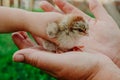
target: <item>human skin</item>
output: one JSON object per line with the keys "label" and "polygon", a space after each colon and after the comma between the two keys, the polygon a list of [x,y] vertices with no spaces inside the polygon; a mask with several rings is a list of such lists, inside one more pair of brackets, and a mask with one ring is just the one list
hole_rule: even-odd
{"label": "human skin", "polygon": [[[87,22],[88,20],[89,26],[89,36],[86,37],[86,36],[79,40],[81,41],[77,43],[80,43],[80,45],[84,45],[84,49],[83,51],[94,54],[98,53],[102,54],[101,53],[111,58],[115,64],[119,67],[120,67],[120,44],[119,46],[120,42],[120,28],[119,30],[118,26],[113,19],[109,15],[100,3],[99,3],[95,0],[89,0],[89,2],[90,10],[92,11],[96,18],[92,18],[88,16],[78,9],[68,3],[64,2],[66,1],[58,0],[54,0],[55,4],[63,11],[61,12],[57,10],[50,4],[46,2],[45,1],[41,2],[41,8],[42,8],[47,12],[52,12],[50,11],[59,12],[63,14],[70,14],[68,13],[79,14],[81,17],[82,15]],[[35,39],[39,45],[40,41],[39,43],[39,37],[35,37]]]}
{"label": "human skin", "polygon": [[46,39],[50,39],[47,36],[46,32],[45,31],[48,24],[49,23],[56,21],[62,18],[63,16],[62,14],[54,12],[49,12],[43,13],[31,12],[19,9],[14,8],[0,7],[0,33],[6,33],[20,31],[26,31],[38,36]]}
{"label": "human skin", "polygon": [[83,51],[94,54],[99,53],[100,53],[104,54],[112,59],[115,64],[117,64],[118,67],[120,67],[120,44],[119,46],[120,42],[120,30],[118,26],[114,20],[112,18],[107,12],[101,4],[96,1],[98,0],[88,0],[89,6],[90,9],[93,14],[94,14],[95,18],[92,18],[87,15],[78,9],[66,2],[62,0],[54,0],[55,4],[60,8],[62,12],[59,11],[53,7],[53,6],[46,2],[45,1],[41,2],[41,8],[42,8],[47,12],[52,12],[50,11],[59,12],[63,14],[68,14],[72,13],[74,14],[78,14],[83,17],[84,17],[84,19],[88,22],[89,26],[89,36],[86,36],[79,40],[81,41],[77,42],[79,43],[77,44],[84,45],[84,49]]}
{"label": "human skin", "polygon": [[[119,29],[113,19],[110,17],[100,4],[99,4],[95,2],[92,2],[96,4],[96,6],[92,6],[95,8],[92,8],[93,13],[95,13],[96,19],[91,18],[93,19],[88,18],[89,22],[89,26],[91,23],[89,34],[90,34],[88,38],[84,38],[80,41],[82,41],[82,43],[86,44],[84,52],[68,52],[61,54],[56,54],[44,51],[42,50],[44,50],[40,44],[41,44],[37,37],[36,39],[39,44],[39,47],[35,47],[36,45],[37,44],[33,44],[30,40],[25,34],[24,31],[22,34],[18,33],[14,33],[13,36],[14,41],[21,50],[15,53],[13,59],[17,62],[23,62],[27,63],[44,70],[50,74],[56,77],[61,80],[105,80],[118,80],[120,79],[119,74],[120,76],[120,71],[118,67],[107,57],[110,57],[114,62],[118,61],[119,58],[116,59],[116,56],[119,56],[119,33]],[[57,5],[59,4],[59,7],[66,13],[74,13],[79,12],[79,14],[84,16],[87,20],[87,16],[82,13],[72,6],[67,3],[68,4],[65,4],[67,8],[63,5],[60,7],[60,2],[62,2],[62,0],[55,0]],[[49,11],[56,11],[53,7],[47,3],[44,2],[44,4],[47,8],[49,5],[49,10],[48,10],[44,8],[44,10]],[[104,18],[98,16],[102,16],[105,15]],[[96,29],[92,31],[92,28]],[[24,43],[22,44],[18,43],[20,42]],[[88,3],[92,5],[94,4],[90,3]],[[99,30],[102,28],[102,29],[100,32]],[[111,26],[106,26],[108,25],[110,25]],[[97,11],[101,10],[100,11],[100,12]],[[108,23],[110,23],[110,24],[106,24]],[[116,61],[113,60],[117,59],[116,60]],[[59,3],[56,2],[58,1]],[[111,32],[114,31],[116,32]],[[104,54],[106,55],[101,55]],[[63,8],[64,6],[64,10]],[[70,12],[69,10],[70,8]]]}
{"label": "human skin", "polygon": [[21,50],[16,52],[13,57],[13,60],[17,62],[21,62],[25,63],[30,64],[45,71],[51,75],[55,77],[59,80],[119,80],[120,78],[120,69],[113,63],[111,59],[104,55],[98,54],[100,53],[94,54],[83,52],[67,52],[62,54],[58,54],[50,52],[45,52],[41,44],[37,45],[31,41],[31,40],[25,32],[17,32],[12,35],[14,36],[12,36],[16,44]]}

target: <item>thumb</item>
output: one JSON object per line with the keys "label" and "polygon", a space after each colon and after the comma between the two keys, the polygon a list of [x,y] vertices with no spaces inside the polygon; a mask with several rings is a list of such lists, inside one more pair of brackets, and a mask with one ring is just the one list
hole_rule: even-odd
{"label": "thumb", "polygon": [[41,51],[33,49],[24,49],[17,51],[13,56],[13,60],[16,62],[22,62],[30,64],[36,67],[44,70],[53,75],[56,75],[59,70],[61,70],[63,65],[63,61],[62,63],[61,59],[63,57],[59,56],[62,54],[53,54],[49,52]]}
{"label": "thumb", "polygon": [[104,7],[103,8],[102,4],[99,4],[101,3],[97,1],[99,0],[88,0],[89,5],[90,9],[93,13],[97,19],[102,19],[102,20],[106,19],[106,17],[108,14]]}

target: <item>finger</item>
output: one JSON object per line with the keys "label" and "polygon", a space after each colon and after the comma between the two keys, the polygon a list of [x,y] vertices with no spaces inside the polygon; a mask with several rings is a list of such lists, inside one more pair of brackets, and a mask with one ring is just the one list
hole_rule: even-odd
{"label": "finger", "polygon": [[83,12],[72,5],[62,0],[54,0],[55,4],[65,13],[67,14],[71,13],[76,14],[80,14],[78,15],[85,17],[83,18],[87,20],[92,19],[90,17]]}
{"label": "finger", "polygon": [[[48,51],[44,48],[44,44],[45,40],[37,36],[32,34],[33,37],[36,42],[40,47],[39,51],[40,50]],[[55,54],[59,53],[58,54],[63,53],[63,51],[61,50],[56,49],[56,53]],[[54,50],[53,52],[55,52]]]}
{"label": "finger", "polygon": [[40,4],[40,6],[44,11],[49,12],[61,12],[59,11],[56,9],[55,9],[53,5],[45,1],[41,1]]}
{"label": "finger", "polygon": [[108,15],[107,11],[105,9],[102,5],[103,4],[101,4],[96,0],[88,0],[89,4],[89,6],[92,13],[93,11],[93,13],[97,19],[101,19],[102,20],[106,19],[106,18]]}
{"label": "finger", "polygon": [[19,51],[18,51],[14,54],[13,59],[14,61],[19,62],[24,62],[32,65],[39,68],[51,73],[52,74],[56,74],[54,73],[59,72],[60,69],[61,71],[61,65],[62,67],[63,63],[61,60],[62,56],[61,58],[60,54],[53,54],[48,52],[35,50],[36,49],[24,49]]}
{"label": "finger", "polygon": [[39,37],[33,34],[32,35],[32,36],[38,45],[42,46],[42,38]]}
{"label": "finger", "polygon": [[20,31],[21,32],[16,32],[12,34],[12,38],[17,47],[20,49],[31,47],[35,46],[35,42],[34,44],[32,41],[28,36],[26,32]]}
{"label": "finger", "polygon": [[43,39],[33,34],[32,35],[32,36],[37,44],[43,48],[45,51],[46,49],[44,47],[44,43],[45,39]]}

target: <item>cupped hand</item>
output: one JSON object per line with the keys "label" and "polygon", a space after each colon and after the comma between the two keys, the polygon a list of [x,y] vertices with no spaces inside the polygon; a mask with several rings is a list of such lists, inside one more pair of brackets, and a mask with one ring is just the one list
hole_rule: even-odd
{"label": "cupped hand", "polygon": [[83,51],[90,53],[101,53],[107,55],[109,57],[120,67],[120,44],[119,46],[120,42],[120,29],[119,29],[117,24],[116,23],[103,7],[99,2],[96,1],[98,0],[90,0],[88,1],[91,12],[94,14],[95,18],[92,18],[84,13],[80,10],[76,8],[70,4],[62,0],[54,0],[55,4],[62,10],[60,11],[59,11],[56,9],[50,4],[46,2],[45,1],[41,2],[41,8],[48,12],[54,11],[55,12],[59,12],[63,14],[75,14],[79,15],[78,14],[83,17],[84,17],[84,19],[88,22],[89,26],[89,36],[86,36],[79,40],[81,41],[77,42],[80,44],[78,45],[84,45],[84,47],[85,47]]}
{"label": "cupped hand", "polygon": [[[110,77],[109,75],[112,73],[116,73],[116,69],[118,72],[119,70],[111,60],[106,56],[99,54],[91,54],[83,52],[67,52],[63,54],[55,54],[51,52],[48,52],[44,51],[44,50],[40,44],[42,43],[39,43],[39,46],[38,46],[29,39],[28,35],[24,32],[17,32],[12,35],[14,36],[12,36],[15,42],[21,50],[17,51],[14,55],[13,57],[14,61],[18,62],[22,62],[30,64],[45,71],[51,75],[55,77],[60,80],[88,80],[86,79],[93,80],[106,80],[106,77],[107,75],[109,79]],[[112,72],[111,70],[112,68]],[[104,74],[105,73],[107,74]],[[100,77],[101,76],[103,77]]]}
{"label": "cupped hand", "polygon": [[[117,25],[114,21],[109,15],[100,3],[99,3],[95,0],[89,0],[89,5],[91,10],[94,14],[96,18],[92,18],[85,14],[81,11],[68,3],[64,1],[60,0],[55,0],[55,2],[57,5],[63,12],[61,12],[56,9],[51,5],[48,3],[43,1],[41,4],[41,7],[46,11],[52,11],[59,12],[63,14],[70,14],[68,13],[79,14],[81,17],[82,15],[87,22],[88,20],[89,26],[89,36],[85,37],[83,37],[79,42],[78,41],[79,45],[84,45],[85,48],[84,49],[85,52],[92,53],[92,54],[95,53],[95,54],[97,53],[104,54],[111,58],[114,62],[115,63],[120,67],[120,44],[119,46],[120,40],[120,31]],[[18,39],[13,38],[14,40],[18,47],[22,45],[21,43],[16,43],[17,42],[20,40]],[[40,38],[34,36],[34,37],[37,42],[37,43],[41,45]],[[26,41],[27,45],[31,45],[27,42]]]}
{"label": "cupped hand", "polygon": [[[119,67],[119,53],[120,51],[119,46],[120,40],[119,42],[120,37],[120,33],[119,29],[117,25],[114,21],[108,14],[105,10],[99,3],[95,2],[89,2],[91,11],[93,12],[96,18],[95,19],[90,17],[86,15],[82,12],[76,8],[69,4],[61,0],[55,0],[55,2],[60,8],[63,11],[62,14],[65,13],[75,13],[79,14],[84,17],[85,20],[88,21],[89,25],[89,36],[87,37],[82,38],[79,43],[85,46],[84,52],[67,52],[63,54],[55,54],[51,52],[46,52],[41,45],[40,38],[36,37],[35,38],[39,45],[40,46],[36,46],[36,44],[34,44],[24,32],[16,33],[13,34],[13,39],[14,41],[21,50],[15,53],[13,59],[17,62],[23,62],[27,63],[44,70],[50,74],[56,77],[61,80],[78,80],[83,79],[83,80],[87,79],[92,80],[108,80],[110,77],[106,79],[103,77],[108,76],[110,75],[109,71],[113,73],[117,73],[113,71],[115,70],[113,69],[117,68],[114,64],[108,57],[110,57]],[[49,4],[45,2],[44,1],[44,5],[42,5],[42,8],[47,11],[57,11]],[[49,5],[49,9],[45,8],[45,4],[47,8]],[[108,75],[106,75],[107,71],[105,70],[108,70]],[[104,54],[108,56],[101,55]],[[91,0],[89,1],[93,1],[95,0]],[[116,70],[119,71],[119,69]],[[93,53],[95,54],[90,54]],[[101,54],[96,54],[99,53]]]}
{"label": "cupped hand", "polygon": [[[39,46],[32,41],[26,33],[27,32],[17,32],[12,34],[12,37],[15,43],[18,47],[18,48],[22,50],[20,50],[15,53],[13,57],[13,60],[17,62],[21,62],[25,63],[30,64],[45,71],[49,74],[55,77],[60,80],[109,80],[113,78],[113,80],[119,80],[120,71],[117,66],[113,63],[111,59],[104,55],[98,54],[94,54],[83,52],[67,52],[62,54],[58,54],[50,52],[46,52],[42,46],[39,37],[35,37],[36,41],[38,41]],[[113,77],[114,75],[114,79]]]}

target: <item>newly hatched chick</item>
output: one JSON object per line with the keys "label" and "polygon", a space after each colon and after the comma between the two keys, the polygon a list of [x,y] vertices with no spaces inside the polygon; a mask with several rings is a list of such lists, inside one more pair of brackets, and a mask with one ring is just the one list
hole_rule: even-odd
{"label": "newly hatched chick", "polygon": [[51,23],[49,23],[47,28],[46,31],[47,34],[49,38],[53,38],[57,39],[57,40],[59,44],[60,45],[56,45],[53,43],[45,40],[43,43],[43,46],[46,50],[51,51],[55,51],[59,49],[59,50],[66,51],[74,48],[75,46],[78,42],[81,37],[87,35],[88,33],[88,25],[84,20],[82,17],[73,15],[71,14],[67,14],[69,15],[65,15],[61,20]]}

